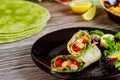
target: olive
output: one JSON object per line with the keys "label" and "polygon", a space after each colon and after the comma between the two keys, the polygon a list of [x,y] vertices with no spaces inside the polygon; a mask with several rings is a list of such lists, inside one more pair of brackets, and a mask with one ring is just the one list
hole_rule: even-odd
{"label": "olive", "polygon": [[117,0],[118,3],[120,3],[120,0]]}
{"label": "olive", "polygon": [[119,5],[119,2],[117,0],[114,4],[115,7]]}
{"label": "olive", "polygon": [[114,38],[115,42],[120,42],[120,39],[116,37]]}
{"label": "olive", "polygon": [[110,3],[111,2],[105,1],[104,0],[104,4],[106,8],[108,8],[112,6]]}

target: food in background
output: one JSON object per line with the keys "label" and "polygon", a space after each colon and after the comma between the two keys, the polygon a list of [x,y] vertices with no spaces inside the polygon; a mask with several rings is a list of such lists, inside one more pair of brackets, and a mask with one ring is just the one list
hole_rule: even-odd
{"label": "food in background", "polygon": [[96,11],[96,6],[93,6],[93,7],[88,10],[88,11],[83,14],[82,13],[82,18],[85,20],[91,20],[95,17]]}
{"label": "food in background", "polygon": [[104,1],[105,7],[109,9],[108,10],[112,12],[113,13],[115,13],[120,14],[120,0],[107,0],[109,1]]}
{"label": "food in background", "polygon": [[92,6],[92,2],[89,0],[76,0],[72,1],[69,5],[72,11],[76,13],[82,14],[89,10]]}

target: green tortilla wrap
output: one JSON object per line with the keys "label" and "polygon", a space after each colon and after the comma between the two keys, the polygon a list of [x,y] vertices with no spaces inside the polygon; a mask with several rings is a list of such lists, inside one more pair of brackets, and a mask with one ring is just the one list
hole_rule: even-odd
{"label": "green tortilla wrap", "polygon": [[48,20],[49,20],[50,16],[50,15],[49,11],[45,8],[32,2],[19,0],[0,0],[0,14],[1,12],[0,17],[1,17],[0,20],[1,20],[0,27],[0,43],[12,42],[15,41],[23,39],[29,37],[38,32],[42,30],[46,25]]}
{"label": "green tortilla wrap", "polygon": [[45,25],[46,27],[47,23],[44,23],[42,24],[41,25],[31,29],[26,30],[21,32],[8,34],[6,33],[0,33],[0,38],[5,37],[9,37],[7,38],[12,37],[17,37],[24,36],[28,34],[35,33],[36,31],[34,30],[39,30],[39,31],[43,29]]}
{"label": "green tortilla wrap", "polygon": [[19,32],[17,36],[17,34],[10,36],[0,36],[0,43],[6,43],[15,41],[19,40],[30,37],[31,36],[38,32],[44,28],[45,25],[46,27],[46,24],[44,24],[42,25],[28,31],[25,31],[20,34]]}
{"label": "green tortilla wrap", "polygon": [[[79,57],[77,57],[70,55],[60,55],[54,58],[51,62],[51,70],[54,72],[64,72],[62,73],[66,72],[64,73],[69,72],[78,72],[82,70],[91,64],[97,61],[101,58],[101,52],[98,47],[94,44],[93,43],[89,49],[88,49],[86,53]],[[75,60],[78,62],[76,62],[71,60]]]}
{"label": "green tortilla wrap", "polygon": [[16,1],[12,0],[1,0],[0,3],[0,22],[1,20],[0,27],[0,33],[9,33],[7,34],[12,33],[21,32],[26,30],[34,28],[41,25],[42,24],[46,22],[47,22],[50,17],[50,14],[48,10],[43,7],[32,2],[27,1],[23,1],[17,0]]}
{"label": "green tortilla wrap", "polygon": [[67,44],[67,49],[71,55],[72,54],[74,56],[80,56],[84,54],[85,52],[86,54],[86,52],[89,48],[91,45],[91,37],[88,33],[87,31],[81,30],[77,32],[72,36],[72,37]]}

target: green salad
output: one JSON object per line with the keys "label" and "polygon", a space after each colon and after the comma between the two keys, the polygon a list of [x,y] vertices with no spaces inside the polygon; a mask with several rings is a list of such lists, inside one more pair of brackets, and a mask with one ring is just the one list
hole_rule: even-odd
{"label": "green salad", "polygon": [[106,63],[107,61],[108,65],[113,66],[118,70],[120,70],[120,32],[117,32],[114,36],[114,37],[112,40],[111,37],[108,37],[104,38],[108,45],[108,49],[104,50],[104,56],[106,59]]}

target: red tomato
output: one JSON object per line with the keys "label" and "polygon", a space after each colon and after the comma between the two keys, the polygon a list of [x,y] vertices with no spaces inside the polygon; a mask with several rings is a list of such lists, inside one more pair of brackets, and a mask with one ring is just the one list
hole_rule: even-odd
{"label": "red tomato", "polygon": [[86,36],[82,36],[81,38],[83,39],[83,43],[86,44],[88,44],[89,38]]}
{"label": "red tomato", "polygon": [[80,62],[79,62],[75,60],[71,60],[71,63],[78,66],[80,65]]}
{"label": "red tomato", "polygon": [[75,44],[74,43],[72,47],[73,51],[77,52],[82,50],[82,48],[80,48]]}
{"label": "red tomato", "polygon": [[72,0],[59,0],[62,2],[70,2]]}
{"label": "red tomato", "polygon": [[62,63],[63,63],[64,59],[60,58],[58,58],[55,62],[56,67],[61,67]]}

